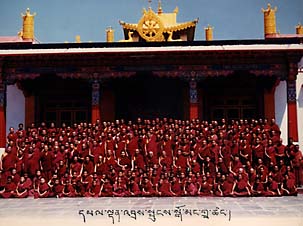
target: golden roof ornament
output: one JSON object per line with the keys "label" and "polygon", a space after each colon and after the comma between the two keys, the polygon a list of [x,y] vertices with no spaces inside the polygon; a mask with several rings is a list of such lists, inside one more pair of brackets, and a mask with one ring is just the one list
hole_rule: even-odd
{"label": "golden roof ornament", "polygon": [[303,26],[299,23],[296,27],[296,34],[301,35],[303,35]]}
{"label": "golden roof ornament", "polygon": [[268,35],[270,35],[277,34],[276,27],[276,19],[275,14],[277,11],[277,7],[274,8],[273,9],[269,3],[267,6],[267,9],[263,9],[262,7],[262,11],[264,14],[264,30],[265,36]]}
{"label": "golden roof ornament", "polygon": [[125,40],[130,40],[129,35],[129,31],[132,31],[132,41],[137,42],[146,42],[173,41],[179,40],[186,41],[193,41],[194,37],[195,29],[198,19],[191,21],[183,23],[177,23],[178,6],[172,13],[164,13],[162,7],[162,1],[158,0],[158,9],[156,13],[151,7],[151,0],[148,0],[149,6],[147,10],[143,9],[141,18],[137,24],[133,23],[127,23],[122,21],[118,21],[122,27],[124,32],[124,36]]}
{"label": "golden roof ornament", "polygon": [[151,8],[143,15],[143,16],[139,22],[138,24],[138,28],[137,30],[141,37],[145,39],[145,40],[149,42],[152,41],[164,41],[163,30],[164,32],[164,26],[161,20],[160,19]]}
{"label": "golden roof ornament", "polygon": [[162,8],[162,4],[161,0],[159,0],[158,3],[158,14],[162,14],[163,12]]}
{"label": "golden roof ornament", "polygon": [[23,19],[23,25],[22,32],[20,32],[20,37],[21,35],[23,39],[27,39],[34,40],[34,18],[36,15],[36,13],[31,14],[29,9],[28,7],[25,13],[21,13],[21,15]]}

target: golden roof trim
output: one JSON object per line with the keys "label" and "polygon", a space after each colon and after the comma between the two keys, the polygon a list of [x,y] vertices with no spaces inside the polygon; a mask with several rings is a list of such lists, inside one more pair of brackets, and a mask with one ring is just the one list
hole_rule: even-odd
{"label": "golden roof trim", "polygon": [[[171,26],[164,27],[164,32],[171,31],[177,31],[184,30],[188,28],[196,26],[197,22],[198,24],[198,19],[196,19],[196,20],[183,23],[181,23]],[[119,21],[120,24],[124,29],[133,30],[137,31],[138,25],[136,24],[127,23],[123,21]]]}
{"label": "golden roof trim", "polygon": [[125,29],[132,30],[137,30],[138,26],[139,25],[135,24],[127,23],[123,21],[119,21],[120,25]]}
{"label": "golden roof trim", "polygon": [[179,31],[184,30],[191,27],[195,27],[198,21],[199,20],[193,20],[195,21],[191,21],[183,23],[178,24],[171,26],[170,26],[164,28],[164,32],[171,31]]}

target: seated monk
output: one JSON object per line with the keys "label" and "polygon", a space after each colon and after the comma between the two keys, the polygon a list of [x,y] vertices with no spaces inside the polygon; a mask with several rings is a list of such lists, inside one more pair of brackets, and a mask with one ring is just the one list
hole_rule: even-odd
{"label": "seated monk", "polygon": [[30,188],[29,184],[27,183],[25,178],[26,177],[22,176],[21,175],[20,180],[17,185],[15,196],[17,198],[25,198],[29,196],[29,192]]}
{"label": "seated monk", "polygon": [[48,198],[50,194],[50,189],[49,185],[46,182],[45,178],[43,176],[40,180],[40,184],[39,182],[37,189],[34,194],[34,198]]}
{"label": "seated monk", "polygon": [[239,174],[237,179],[233,187],[232,194],[235,196],[242,197],[246,196],[250,196],[251,194],[251,192],[249,188],[250,187],[248,182],[243,178],[242,174]]}
{"label": "seated monk", "polygon": [[125,182],[124,182],[122,177],[118,177],[114,185],[113,186],[113,195],[117,197],[123,197],[128,196],[128,193],[127,188]]}
{"label": "seated monk", "polygon": [[295,183],[296,185],[296,183],[295,179],[290,178],[288,174],[287,175],[286,173],[285,178],[282,184],[281,185],[281,191],[283,195],[290,196],[294,195],[296,196],[298,194],[297,189]]}
{"label": "seated monk", "polygon": [[1,191],[0,192],[0,197],[5,198],[11,198],[15,197],[16,187],[17,187],[15,183],[13,182],[11,177],[9,176],[8,175],[6,183],[3,190]]}
{"label": "seated monk", "polygon": [[188,178],[183,187],[183,195],[188,196],[194,196],[196,195],[198,191],[197,184],[193,182],[191,177],[189,178]]}
{"label": "seated monk", "polygon": [[200,185],[199,183],[199,186],[197,194],[200,196],[209,196],[213,195],[212,186],[212,185],[207,182],[207,179],[205,175],[202,176],[202,181]]}
{"label": "seated monk", "polygon": [[269,176],[268,178],[267,189],[265,193],[265,196],[281,196],[281,194],[278,184],[273,178],[274,177]]}
{"label": "seated monk", "polygon": [[182,194],[182,186],[179,179],[178,178],[174,176],[173,178],[172,176],[171,188],[172,192],[174,195],[175,196],[181,196]]}
{"label": "seated monk", "polygon": [[154,196],[156,195],[156,191],[153,188],[153,186],[150,180],[146,177],[143,180],[142,185],[141,183],[142,189],[142,195],[145,196]]}
{"label": "seated monk", "polygon": [[215,194],[216,196],[227,197],[231,197],[232,195],[232,191],[234,184],[233,176],[229,176],[228,178],[223,174],[222,176],[221,174],[221,179],[220,179],[216,189]]}
{"label": "seated monk", "polygon": [[255,196],[264,196],[265,194],[265,192],[264,183],[262,183],[259,177],[257,177],[255,182],[252,186],[252,195]]}
{"label": "seated monk", "polygon": [[64,185],[62,191],[61,197],[74,197],[76,196],[74,187],[72,186],[74,185],[72,185],[70,180],[66,180]]}
{"label": "seated monk", "polygon": [[99,197],[100,193],[101,187],[98,183],[97,180],[93,180],[91,185],[90,186],[88,190],[85,194],[86,197]]}
{"label": "seated monk", "polygon": [[102,182],[99,196],[104,197],[109,197],[113,196],[113,186],[111,184],[109,179],[107,178],[105,178],[103,184]]}
{"label": "seated monk", "polygon": [[158,195],[164,197],[169,197],[174,196],[174,194],[171,189],[171,184],[168,180],[167,178],[162,179],[162,177],[159,181],[157,188],[158,191]]}
{"label": "seated monk", "polygon": [[58,178],[54,180],[54,184],[53,184],[49,187],[51,187],[52,196],[57,197],[57,198],[62,197],[62,195],[63,187],[64,187],[61,183],[60,179]]}
{"label": "seated monk", "polygon": [[135,178],[132,177],[129,182],[128,187],[128,191],[130,196],[139,196],[141,195],[141,191],[139,186],[135,179]]}

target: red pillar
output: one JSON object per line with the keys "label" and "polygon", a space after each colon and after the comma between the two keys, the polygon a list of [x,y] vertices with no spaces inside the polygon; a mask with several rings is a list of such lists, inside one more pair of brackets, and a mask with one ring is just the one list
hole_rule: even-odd
{"label": "red pillar", "polygon": [[35,96],[33,95],[25,95],[25,126],[28,127],[33,123],[35,122]]}
{"label": "red pillar", "polygon": [[297,112],[296,93],[296,80],[288,80],[287,83],[287,91],[288,105],[287,103],[288,111],[288,138],[292,138],[294,140],[292,141],[298,142],[298,129]]}
{"label": "red pillar", "polygon": [[2,82],[1,77],[0,78],[0,148],[5,148],[6,144],[6,120],[5,113],[6,109],[5,108],[5,86]]}
{"label": "red pillar", "polygon": [[264,91],[264,114],[265,118],[269,119],[275,118],[275,90],[278,85],[280,81],[281,80],[276,80],[275,84],[270,88],[269,89],[265,88]]}
{"label": "red pillar", "polygon": [[199,109],[198,96],[197,87],[197,83],[195,79],[191,79],[189,82],[189,100],[190,98],[189,105],[189,116],[190,120],[199,118]]}
{"label": "red pillar", "polygon": [[91,108],[92,115],[91,119],[92,123],[95,123],[97,119],[101,120],[100,116],[100,86],[99,82],[95,80],[92,84],[92,110]]}

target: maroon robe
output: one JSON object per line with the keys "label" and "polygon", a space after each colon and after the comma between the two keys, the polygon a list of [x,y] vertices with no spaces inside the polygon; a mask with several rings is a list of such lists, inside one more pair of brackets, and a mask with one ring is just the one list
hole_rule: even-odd
{"label": "maroon robe", "polygon": [[149,180],[146,184],[142,184],[142,195],[145,196],[155,196],[156,194],[156,192],[153,188],[153,186],[151,182]]}
{"label": "maroon robe", "polygon": [[11,169],[15,168],[16,160],[16,155],[13,154],[12,151],[10,153],[6,153],[6,151],[2,156],[2,168],[3,172],[7,172],[11,171]]}
{"label": "maroon robe", "polygon": [[101,196],[104,197],[109,197],[113,196],[113,186],[109,183],[111,182],[106,182],[102,185]]}
{"label": "maroon robe", "polygon": [[4,187],[4,192],[2,193],[0,193],[0,196],[3,198],[11,198],[15,197],[15,191],[17,186],[16,185],[14,182],[9,182],[11,183],[6,183]]}
{"label": "maroon robe", "polygon": [[181,196],[182,194],[182,186],[180,182],[178,181],[174,181],[176,182],[172,182],[171,189],[173,193],[177,196]]}
{"label": "maroon robe", "polygon": [[129,154],[131,157],[135,155],[136,148],[137,150],[138,148],[138,139],[137,137],[133,137],[132,139],[128,141],[127,146],[127,150]]}
{"label": "maroon robe", "polygon": [[141,195],[141,191],[139,186],[137,182],[133,182],[135,183],[129,185],[129,191],[128,189],[130,196],[137,196]]}
{"label": "maroon robe", "polygon": [[16,191],[15,196],[17,198],[24,198],[28,197],[30,188],[28,184],[27,182],[26,184],[26,181],[22,183],[19,182],[17,185],[17,188],[16,188],[19,193],[19,195]]}
{"label": "maroon robe", "polygon": [[198,192],[198,195],[201,196],[211,196],[213,194],[212,189],[212,185],[210,184],[206,181],[204,183],[203,181],[200,185],[200,188]]}
{"label": "maroon robe", "polygon": [[34,198],[45,198],[49,197],[50,193],[50,189],[47,183],[46,182],[42,184],[40,183],[38,186],[38,191],[35,191],[34,196]]}
{"label": "maroon robe", "polygon": [[36,150],[31,154],[28,154],[27,167],[25,169],[27,173],[28,171],[29,176],[32,177],[36,174],[37,170],[41,169],[40,168],[39,159],[40,159],[39,152],[40,151]]}
{"label": "maroon robe", "polygon": [[173,194],[171,191],[171,185],[169,181],[165,179],[166,180],[163,180],[162,184],[159,184],[158,191],[160,196],[166,197],[170,197],[174,195]]}

